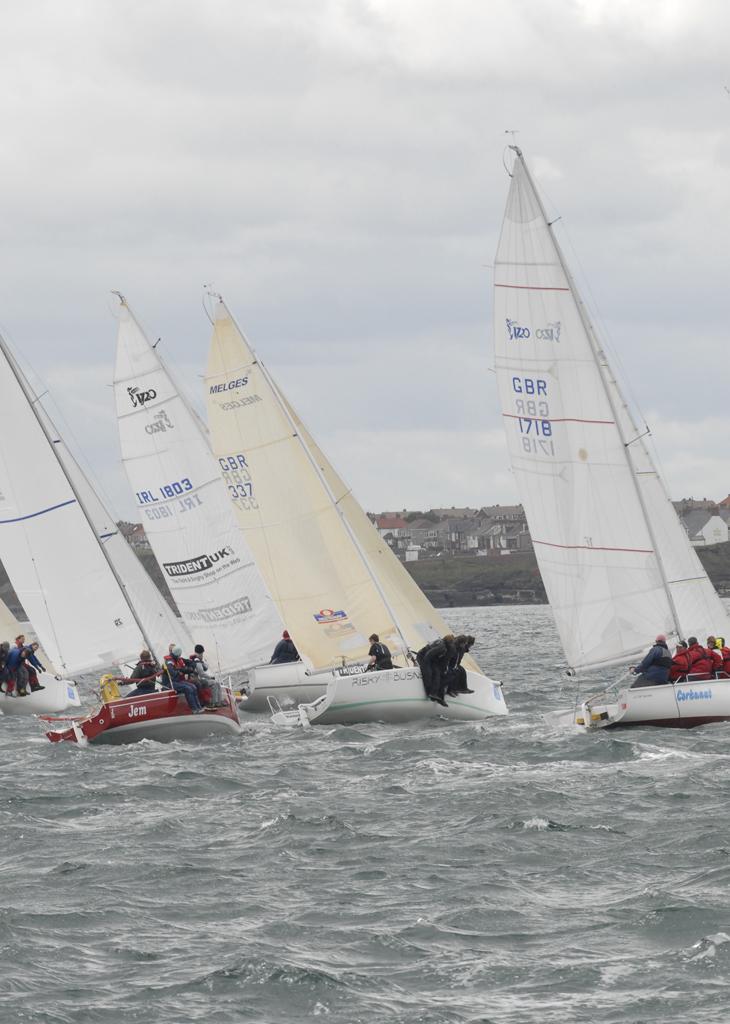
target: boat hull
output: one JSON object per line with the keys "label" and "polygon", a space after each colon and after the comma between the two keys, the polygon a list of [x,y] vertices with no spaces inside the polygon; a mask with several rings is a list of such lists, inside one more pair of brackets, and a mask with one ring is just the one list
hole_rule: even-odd
{"label": "boat hull", "polygon": [[576,713],[564,712],[556,714],[553,719],[564,723],[572,719],[573,724],[587,728],[624,728],[634,726],[672,728],[690,728],[716,722],[730,721],[730,678],[699,679],[656,686],[621,689],[614,699],[590,698]]}
{"label": "boat hull", "polygon": [[369,722],[384,722],[395,724],[436,719],[447,719],[459,721],[478,721],[493,716],[502,716],[508,713],[500,683],[477,673],[467,672],[468,687],[475,692],[447,698],[447,708],[437,704],[425,696],[420,670],[414,667],[376,672],[365,672],[355,675],[344,675],[329,682],[325,697],[308,716],[311,724],[355,724]]}
{"label": "boat hull", "polygon": [[26,697],[9,696],[3,692],[0,696],[0,710],[3,715],[32,717],[38,715],[48,715],[82,707],[76,684],[72,681],[57,678],[47,673],[39,673],[39,681],[45,689],[29,693]]}
{"label": "boat hull", "polygon": [[315,675],[310,677],[306,673],[306,666],[301,662],[268,665],[249,670],[248,677],[248,700],[239,705],[242,711],[257,713],[265,713],[269,711],[268,697],[274,698],[283,706],[309,702],[323,695],[326,691],[329,676]]}
{"label": "boat hull", "polygon": [[230,691],[224,691],[226,702],[223,708],[210,709],[198,715],[192,713],[183,697],[171,691],[159,691],[147,697],[124,698],[106,703],[94,713],[76,722],[69,729],[48,731],[46,735],[53,742],[65,741],[98,745],[114,745],[132,743],[147,739],[159,742],[169,742],[177,740],[194,741],[213,736],[237,735],[242,731],[236,708]]}

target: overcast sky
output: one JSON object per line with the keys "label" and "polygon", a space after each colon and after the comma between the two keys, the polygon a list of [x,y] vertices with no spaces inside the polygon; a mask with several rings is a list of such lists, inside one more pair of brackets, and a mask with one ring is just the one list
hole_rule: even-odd
{"label": "overcast sky", "polygon": [[0,325],[18,354],[51,388],[68,427],[120,515],[133,516],[133,505],[120,462],[110,385],[116,327],[109,289],[119,289],[200,403],[210,329],[201,302],[203,283],[214,282],[294,405],[366,508],[372,510],[515,501],[491,364],[491,268],[508,185],[502,157],[514,129],[553,216],[561,216],[561,240],[648,423],[672,494],[721,498],[728,494],[730,262],[730,6],[722,0],[235,0],[28,2],[2,6],[0,71]]}

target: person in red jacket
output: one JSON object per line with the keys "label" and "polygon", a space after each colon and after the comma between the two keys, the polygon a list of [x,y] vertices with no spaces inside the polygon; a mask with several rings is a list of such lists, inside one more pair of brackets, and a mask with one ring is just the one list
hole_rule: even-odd
{"label": "person in red jacket", "polygon": [[730,650],[726,645],[725,638],[719,636],[716,640],[716,649],[722,660],[722,664],[719,672],[720,676],[730,676]]}
{"label": "person in red jacket", "polygon": [[699,644],[696,637],[689,637],[688,644],[688,654],[690,662],[690,674],[702,678],[709,678],[712,674],[714,670],[713,660],[708,651]]}
{"label": "person in red jacket", "polygon": [[672,663],[669,674],[669,678],[670,682],[674,682],[684,678],[690,670],[690,660],[686,641],[678,640],[676,651],[672,659]]}
{"label": "person in red jacket", "polygon": [[722,656],[717,649],[717,642],[715,636],[708,636],[706,644],[706,648],[712,661],[712,669],[713,673],[722,670]]}

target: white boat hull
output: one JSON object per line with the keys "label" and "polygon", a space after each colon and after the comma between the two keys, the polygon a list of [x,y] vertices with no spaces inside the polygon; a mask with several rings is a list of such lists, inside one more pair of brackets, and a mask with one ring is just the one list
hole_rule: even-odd
{"label": "white boat hull", "polygon": [[10,696],[4,693],[0,694],[0,710],[5,716],[21,716],[50,715],[81,707],[81,702],[76,685],[72,680],[58,679],[47,673],[39,673],[39,682],[44,686],[43,690],[28,693],[26,697]]}
{"label": "white boat hull", "polygon": [[605,694],[589,699],[574,712],[556,712],[552,719],[563,724],[571,723],[587,729],[638,726],[688,728],[715,722],[730,721],[730,678],[722,679],[694,680],[647,687],[625,688],[612,698]]}
{"label": "white boat hull", "polygon": [[248,670],[248,700],[240,703],[240,709],[247,712],[266,713],[269,709],[268,698],[272,697],[283,706],[293,706],[297,704],[310,702],[321,696],[326,692],[329,675],[307,675],[305,665],[301,662],[268,665]]}
{"label": "white boat hull", "polygon": [[303,711],[310,725],[354,724],[368,722],[383,722],[394,724],[443,718],[461,721],[479,721],[491,716],[502,716],[508,713],[500,683],[477,673],[467,672],[468,687],[475,692],[447,698],[447,708],[437,704],[425,696],[420,670],[414,667],[340,676],[330,679],[324,696],[310,706],[300,706],[299,712],[283,712],[284,717],[274,714],[274,721],[287,724],[296,724],[301,721]]}

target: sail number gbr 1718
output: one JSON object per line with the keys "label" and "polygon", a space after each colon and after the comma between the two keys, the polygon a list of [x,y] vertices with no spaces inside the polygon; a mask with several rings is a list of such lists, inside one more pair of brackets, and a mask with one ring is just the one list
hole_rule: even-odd
{"label": "sail number gbr 1718", "polygon": [[554,456],[555,452],[553,440],[552,424],[549,418],[548,389],[547,381],[541,378],[515,376],[512,378],[513,406],[515,411],[513,415],[524,452],[532,454]]}

